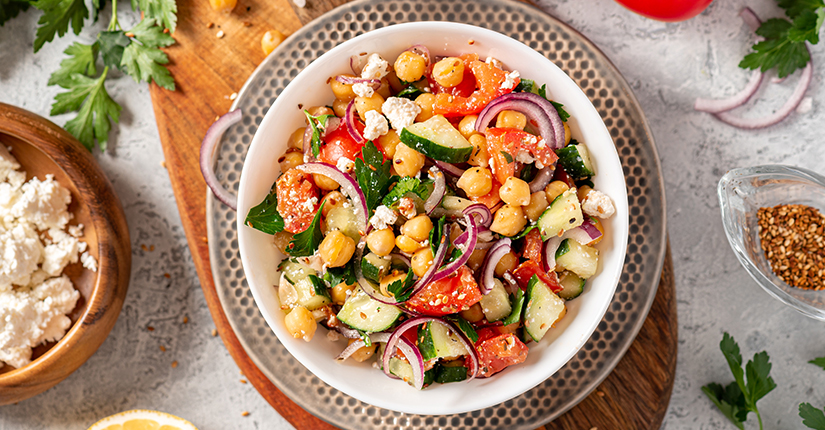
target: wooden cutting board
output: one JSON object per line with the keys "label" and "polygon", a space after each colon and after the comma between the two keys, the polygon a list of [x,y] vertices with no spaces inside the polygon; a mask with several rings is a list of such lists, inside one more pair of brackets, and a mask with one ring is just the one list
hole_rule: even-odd
{"label": "wooden cutting board", "polygon": [[[207,129],[218,116],[227,112],[232,103],[231,94],[237,92],[264,57],[260,44],[263,33],[273,28],[287,35],[346,0],[308,0],[305,8],[297,8],[288,0],[240,0],[232,13],[227,15],[213,11],[206,0],[178,0],[178,26],[174,36],[178,42],[167,50],[170,60],[169,68],[177,83],[177,90],[173,92],[151,85],[151,96],[167,167],[189,245],[206,300],[220,335],[233,358],[252,384],[281,415],[298,429],[330,429],[334,427],[304,411],[277,389],[254,364],[243,349],[231,328],[221,306],[214,284],[209,260],[205,211],[206,186],[201,176],[198,161],[200,143]],[[669,249],[664,271],[652,309],[637,338],[611,375],[588,397],[577,406],[543,428],[549,430],[606,429],[655,429],[660,427],[669,402],[675,375],[677,340],[676,302]]]}

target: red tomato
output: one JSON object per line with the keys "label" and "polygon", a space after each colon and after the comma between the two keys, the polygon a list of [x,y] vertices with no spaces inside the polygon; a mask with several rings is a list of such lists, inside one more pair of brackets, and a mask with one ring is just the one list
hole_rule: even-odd
{"label": "red tomato", "polygon": [[486,328],[478,331],[479,339],[475,345],[479,360],[479,377],[488,377],[502,370],[508,366],[521,363],[525,361],[528,353],[528,348],[514,333],[509,333],[499,334],[495,328]]}
{"label": "red tomato", "polygon": [[513,128],[488,128],[485,133],[488,152],[491,158],[491,167],[497,180],[503,184],[508,177],[515,176],[515,160],[519,152],[523,150],[527,151],[540,162],[546,166],[552,165],[558,158],[553,150],[542,142],[541,137]]}
{"label": "red tomato", "polygon": [[319,207],[319,190],[312,180],[311,175],[293,168],[284,173],[277,181],[277,193],[278,201],[277,210],[283,216],[285,223],[285,230],[292,233],[298,233],[307,229]]}
{"label": "red tomato", "polygon": [[512,88],[501,88],[507,76],[506,72],[492,65],[479,61],[476,54],[461,56],[465,64],[465,70],[469,69],[475,79],[474,91],[469,96],[463,96],[445,93],[437,94],[434,106],[434,113],[443,115],[446,117],[464,115],[477,114],[494,99],[510,92],[518,85],[520,79],[516,78]]}
{"label": "red tomato", "polygon": [[633,11],[649,18],[664,21],[680,21],[689,19],[697,15],[709,6],[712,0],[615,0],[620,4]]}
{"label": "red tomato", "polygon": [[542,253],[543,243],[538,229],[532,229],[524,238],[522,256],[541,265],[543,257]]}
{"label": "red tomato", "polygon": [[551,289],[555,294],[563,288],[559,283],[557,274],[553,271],[549,272],[544,271],[538,263],[532,260],[529,260],[524,262],[516,268],[513,274],[520,287],[524,290],[527,289],[529,282],[533,275],[535,275]]}
{"label": "red tomato", "polygon": [[476,85],[476,79],[469,68],[465,68],[462,80],[458,85],[450,88],[444,88],[428,75],[428,80],[434,94],[446,93],[456,97],[469,97],[475,91]]}
{"label": "red tomato", "polygon": [[[364,145],[358,143],[352,138],[344,124],[342,124],[334,130],[326,134],[321,145],[319,159],[323,162],[330,164],[335,165],[341,157],[345,157],[352,161],[356,158],[362,158],[361,151]],[[357,130],[362,133],[365,127],[364,124],[356,120],[355,125]],[[381,145],[376,146],[382,151]]]}
{"label": "red tomato", "polygon": [[452,276],[429,284],[408,300],[405,304],[407,308],[415,312],[431,316],[441,316],[455,313],[468,309],[480,300],[482,296],[471,271],[466,266],[462,266]]}

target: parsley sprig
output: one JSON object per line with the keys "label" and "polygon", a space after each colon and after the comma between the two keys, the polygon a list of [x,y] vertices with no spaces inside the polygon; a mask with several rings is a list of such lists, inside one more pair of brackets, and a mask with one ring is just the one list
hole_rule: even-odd
{"label": "parsley sprig", "polygon": [[372,141],[368,141],[362,149],[362,155],[363,159],[359,158],[355,159],[355,173],[357,181],[365,196],[368,211],[367,218],[371,215],[375,208],[380,205],[384,196],[388,194],[389,188],[393,183],[397,182],[398,177],[390,174],[391,161],[385,161],[382,153],[375,145]]}
{"label": "parsley sprig", "polygon": [[[109,94],[105,85],[106,81],[112,78],[111,70],[117,68],[129,75],[137,82],[154,82],[165,89],[175,90],[174,80],[165,65],[169,61],[167,56],[160,48],[172,45],[176,41],[168,34],[175,31],[177,6],[175,0],[131,0],[132,9],[141,12],[143,17],[135,27],[124,31],[118,20],[117,1],[111,1],[112,14],[109,25],[105,31],[99,32],[93,44],[74,43],[64,51],[66,58],[60,62],[60,66],[50,77],[47,85],[56,85],[68,91],[57,94],[50,115],[77,112],[77,116],[66,123],[64,127],[91,151],[96,143],[105,151],[112,120],[118,123],[122,108]],[[44,12],[39,19],[33,50],[37,53],[45,44],[72,31],[77,36],[90,16],[86,0],[0,0],[0,26],[31,6]],[[106,0],[90,0],[92,20],[96,22]],[[102,72],[98,73],[98,58],[103,64]]]}
{"label": "parsley sprig", "polygon": [[324,237],[320,221],[323,207],[326,202],[323,202],[315,214],[312,221],[306,230],[295,234],[290,241],[287,250],[290,255],[295,257],[310,256],[315,253]]}
{"label": "parsley sprig", "polygon": [[798,69],[803,68],[810,60],[810,55],[805,43],[817,44],[819,40],[819,33],[825,21],[825,2],[821,0],[777,0],[779,6],[785,10],[787,18],[775,18],[764,21],[756,32],[763,40],[753,45],[753,51],[744,57],[738,66],[748,69],[759,69],[763,72],[776,68],[780,78],[790,75]]}

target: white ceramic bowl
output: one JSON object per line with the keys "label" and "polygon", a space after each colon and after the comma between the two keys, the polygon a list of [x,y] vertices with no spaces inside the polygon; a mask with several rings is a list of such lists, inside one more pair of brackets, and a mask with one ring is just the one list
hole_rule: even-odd
{"label": "white ceramic bowl", "polygon": [[[366,403],[401,412],[429,415],[454,414],[480,409],[503,402],[532,388],[556,372],[584,345],[601,320],[612,298],[622,270],[628,231],[628,210],[624,176],[613,141],[599,114],[577,85],[552,62],[523,44],[499,33],[469,25],[439,22],[422,22],[395,25],[370,32],[343,43],[314,61],[289,84],[265,116],[252,142],[242,170],[238,199],[239,245],[244,270],[255,300],[270,327],[293,356],[327,384]],[[363,52],[377,52],[391,61],[401,52],[413,44],[422,44],[428,47],[433,56],[477,52],[482,59],[491,56],[501,60],[508,69],[520,71],[522,77],[548,84],[548,96],[562,103],[571,116],[570,124],[574,138],[588,145],[596,166],[595,188],[610,196],[616,207],[616,214],[604,222],[606,236],[598,245],[601,254],[598,273],[589,281],[583,295],[568,303],[568,314],[540,343],[531,343],[526,363],[511,367],[490,378],[474,380],[468,383],[437,384],[419,392],[397,380],[389,379],[377,368],[350,360],[339,364],[333,358],[344,348],[344,341],[329,342],[321,330],[310,343],[294,339],[287,333],[275,286],[278,282],[277,263],[284,257],[274,248],[271,236],[242,225],[245,213],[263,199],[280,173],[277,160],[285,152],[288,133],[304,124],[304,115],[296,106],[328,105],[334,98],[326,82],[330,76],[350,72],[349,56]]]}

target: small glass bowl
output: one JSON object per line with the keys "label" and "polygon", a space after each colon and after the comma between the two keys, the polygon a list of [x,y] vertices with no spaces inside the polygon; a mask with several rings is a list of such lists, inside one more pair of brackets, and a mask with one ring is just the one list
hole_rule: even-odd
{"label": "small glass bowl", "polygon": [[760,244],[757,212],[760,207],[771,207],[783,204],[803,204],[825,212],[825,177],[805,169],[779,165],[766,165],[732,170],[720,179],[718,191],[724,229],[729,242],[741,264],[756,282],[773,297],[809,317],[825,321],[825,290],[819,291],[801,289],[790,286],[774,274]]}

